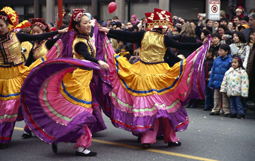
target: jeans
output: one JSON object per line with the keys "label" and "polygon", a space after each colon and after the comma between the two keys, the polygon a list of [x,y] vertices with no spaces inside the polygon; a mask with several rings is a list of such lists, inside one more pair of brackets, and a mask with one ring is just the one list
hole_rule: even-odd
{"label": "jeans", "polygon": [[238,116],[244,115],[244,111],[242,103],[241,98],[240,96],[231,96],[230,99],[231,113],[231,114],[235,114],[240,115]]}
{"label": "jeans", "polygon": [[214,106],[214,91],[210,89],[210,88],[206,86],[205,91],[205,108],[203,109],[210,109],[211,110]]}
{"label": "jeans", "polygon": [[246,98],[242,97],[241,97],[241,101],[243,106],[244,111],[247,111],[247,107]]}

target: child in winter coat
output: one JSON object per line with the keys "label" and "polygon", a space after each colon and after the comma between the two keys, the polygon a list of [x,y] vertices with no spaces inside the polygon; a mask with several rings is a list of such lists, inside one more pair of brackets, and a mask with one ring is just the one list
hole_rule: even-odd
{"label": "child in winter coat", "polygon": [[231,115],[228,117],[232,118],[236,117],[240,119],[245,117],[244,113],[244,109],[241,100],[242,98],[240,97],[248,97],[249,83],[248,76],[242,65],[242,60],[238,57],[234,57],[232,60],[232,67],[226,72],[221,85],[221,89],[220,92],[228,93],[226,94],[230,97]]}
{"label": "child in winter coat", "polygon": [[210,115],[219,115],[221,106],[221,100],[223,100],[223,110],[225,117],[228,117],[230,114],[230,110],[229,99],[226,94],[227,93],[220,93],[220,89],[225,72],[231,67],[231,64],[232,58],[230,54],[229,55],[230,49],[229,45],[225,44],[221,44],[219,48],[219,55],[215,60],[212,68],[209,82],[208,87],[213,90],[214,88],[214,107],[211,112]]}

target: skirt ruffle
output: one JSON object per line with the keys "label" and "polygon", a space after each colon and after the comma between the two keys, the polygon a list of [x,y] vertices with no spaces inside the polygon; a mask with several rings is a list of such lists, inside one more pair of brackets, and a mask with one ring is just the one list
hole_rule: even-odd
{"label": "skirt ruffle", "polygon": [[[192,88],[200,88],[196,80],[203,71],[201,67],[207,50],[208,46],[201,46],[198,50],[193,52],[188,58],[176,64],[171,69],[166,63],[154,64],[146,64],[140,61],[132,65],[123,57],[116,55],[106,37],[104,40],[104,52],[108,54],[108,63],[110,67],[110,77],[113,89],[109,94],[113,104],[109,109],[105,109],[112,122],[115,127],[122,128],[133,133],[135,135],[140,135],[142,133],[152,129],[155,122],[158,118],[168,118],[169,123],[176,132],[185,130],[188,126],[189,120],[188,115],[184,107],[184,103],[189,99],[189,96],[195,94],[197,99],[203,93],[198,93]],[[203,77],[201,81],[204,81]]]}
{"label": "skirt ruffle", "polygon": [[[96,119],[93,115],[92,102],[92,96],[89,88],[89,84],[93,74],[93,69],[97,70],[101,69],[96,64],[86,61],[70,59],[56,59],[43,62],[33,69],[25,81],[21,92],[21,96],[24,118],[29,128],[40,138],[47,143],[60,142],[75,142],[79,137],[85,133],[83,127],[88,126],[92,126],[96,123]],[[82,69],[75,69],[80,68]]]}

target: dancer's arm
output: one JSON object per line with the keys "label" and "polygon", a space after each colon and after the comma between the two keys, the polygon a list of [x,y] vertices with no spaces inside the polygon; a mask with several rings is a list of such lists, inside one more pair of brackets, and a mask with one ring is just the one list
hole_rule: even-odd
{"label": "dancer's arm", "polygon": [[144,31],[134,32],[130,32],[115,30],[110,30],[106,28],[99,28],[99,31],[106,32],[109,37],[119,40],[126,42],[135,43],[141,43],[142,40],[145,32]]}
{"label": "dancer's arm", "polygon": [[19,33],[16,34],[18,39],[19,39],[20,42],[29,41],[38,40],[42,40],[46,39],[50,37],[52,37],[58,34],[62,34],[68,31],[66,30],[68,29],[64,29],[60,30],[52,32],[45,33],[36,35],[25,34]]}
{"label": "dancer's arm", "polygon": [[166,47],[171,47],[184,50],[191,50],[191,51],[196,49],[202,45],[204,44],[200,43],[185,43],[177,42],[171,38],[167,36],[165,36],[164,39],[164,43]]}
{"label": "dancer's arm", "polygon": [[48,50],[50,50],[52,47],[56,42],[57,40],[58,42],[59,38],[55,38],[55,39],[48,40],[45,44]]}
{"label": "dancer's arm", "polygon": [[91,61],[98,64],[103,68],[106,70],[109,70],[109,68],[108,64],[102,61],[97,59],[90,55],[89,51],[88,53],[88,48],[86,44],[82,42],[80,42],[75,45],[75,50],[76,52],[84,57],[84,59]]}

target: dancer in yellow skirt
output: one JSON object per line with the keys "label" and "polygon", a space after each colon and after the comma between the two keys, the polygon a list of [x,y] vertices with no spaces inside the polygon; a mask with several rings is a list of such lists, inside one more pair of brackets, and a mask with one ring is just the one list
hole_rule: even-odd
{"label": "dancer in yellow skirt", "polygon": [[13,15],[16,15],[6,11],[0,11],[0,148],[6,148],[6,145],[10,142],[13,130],[16,120],[18,120],[18,113],[20,105],[20,90],[24,80],[29,73],[30,69],[23,65],[24,61],[23,57],[21,53],[21,43],[25,41],[38,40],[42,40],[60,33],[64,33],[68,30],[60,30],[55,32],[47,33],[39,35],[30,35],[12,32],[8,31],[8,25],[13,23],[10,18],[11,17],[16,20],[18,17],[14,18]]}
{"label": "dancer in yellow skirt", "polygon": [[104,27],[98,30],[108,33],[108,36],[124,41],[140,44],[140,60],[132,65],[123,57],[117,54],[113,54],[106,40],[104,46],[108,56],[108,60],[110,77],[113,89],[109,94],[115,107],[103,110],[110,112],[109,116],[114,126],[129,131],[138,136],[143,148],[147,149],[152,144],[156,142],[156,136],[164,133],[164,142],[171,146],[177,146],[181,145],[177,137],[175,132],[184,130],[188,127],[189,119],[187,113],[183,105],[185,101],[187,101],[189,96],[196,93],[192,90],[198,84],[193,85],[196,73],[202,72],[198,70],[203,60],[203,53],[206,53],[207,47],[200,47],[199,52],[195,51],[190,57],[177,63],[170,68],[168,64],[164,62],[164,57],[167,47],[172,47],[187,50],[195,50],[203,43],[192,44],[184,43],[179,43],[164,35],[162,31],[163,28],[172,28],[171,13],[155,8],[153,13],[146,13],[147,20],[149,28],[153,28],[153,30],[144,32],[127,32],[114,30],[110,30]]}

